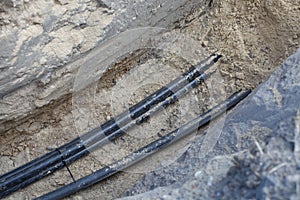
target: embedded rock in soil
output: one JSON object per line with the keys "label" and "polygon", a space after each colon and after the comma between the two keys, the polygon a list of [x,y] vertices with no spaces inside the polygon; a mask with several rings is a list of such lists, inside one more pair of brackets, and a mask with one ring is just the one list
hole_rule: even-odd
{"label": "embedded rock in soil", "polygon": [[300,180],[299,174],[300,160],[300,64],[300,48],[291,56],[262,84],[244,101],[228,114],[222,133],[216,145],[202,158],[198,152],[203,144],[203,137],[209,137],[209,135],[198,137],[181,159],[169,166],[152,172],[144,176],[142,180],[124,194],[136,196],[122,198],[125,200],[138,199],[209,199],[213,198],[222,199],[271,199],[275,198],[284,199],[297,199],[300,194],[299,188]]}
{"label": "embedded rock in soil", "polygon": [[61,99],[72,93],[73,82],[79,67],[86,67],[81,65],[86,53],[98,46],[102,41],[122,31],[139,27],[152,27],[171,28],[175,26],[175,22],[189,15],[191,11],[204,5],[208,1],[186,0],[176,1],[172,0],[164,1],[120,1],[101,1],[97,0],[79,1],[58,0],[50,1],[44,0],[32,1],[22,1],[8,0],[1,3],[0,16],[0,85],[0,132],[4,131],[22,122],[24,118],[31,114],[39,108]]}

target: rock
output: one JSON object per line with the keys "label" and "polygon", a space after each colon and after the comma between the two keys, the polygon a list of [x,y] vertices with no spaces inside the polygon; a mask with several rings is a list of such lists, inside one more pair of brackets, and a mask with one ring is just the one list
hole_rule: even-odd
{"label": "rock", "polygon": [[300,49],[295,53],[291,56],[263,83],[245,100],[241,103],[228,114],[220,137],[216,145],[202,158],[199,153],[204,136],[198,136],[184,155],[174,163],[167,167],[163,167],[147,174],[133,187],[126,192],[121,200],[152,199],[270,199],[276,198],[283,199],[298,199],[300,192],[297,188],[300,182],[299,170],[300,150],[300,69]]}
{"label": "rock", "polygon": [[30,0],[5,0],[2,2],[6,5],[13,7],[19,7],[23,5],[23,4],[28,2]]}
{"label": "rock", "polygon": [[202,47],[207,47],[208,45],[208,41],[203,41],[202,45],[204,46]]}
{"label": "rock", "polygon": [[236,78],[242,80],[244,80],[244,74],[240,72],[236,72]]}

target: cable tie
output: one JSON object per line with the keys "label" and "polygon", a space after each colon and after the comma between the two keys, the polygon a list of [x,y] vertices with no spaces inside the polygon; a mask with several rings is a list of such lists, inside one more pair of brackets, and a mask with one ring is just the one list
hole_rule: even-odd
{"label": "cable tie", "polygon": [[73,181],[73,182],[77,182],[76,181],[72,173],[64,159],[62,153],[59,148],[56,148],[56,150],[61,156],[61,160],[63,164],[66,168],[69,173],[69,174],[71,177]]}

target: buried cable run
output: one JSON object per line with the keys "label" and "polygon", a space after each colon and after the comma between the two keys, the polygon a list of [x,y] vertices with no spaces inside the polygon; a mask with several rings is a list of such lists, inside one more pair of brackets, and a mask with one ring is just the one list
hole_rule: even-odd
{"label": "buried cable run", "polygon": [[35,200],[54,200],[61,199],[93,185],[98,182],[99,182],[128,167],[129,167],[147,157],[175,142],[187,135],[197,130],[207,124],[212,120],[216,118],[220,115],[233,107],[250,94],[251,90],[248,90],[235,93],[226,100],[194,119],[177,129],[160,138],[128,155],[121,159],[109,165],[104,167],[93,173],[76,181],[44,195]]}
{"label": "buried cable run", "polygon": [[166,86],[150,95],[146,101],[145,99],[145,104],[139,103],[135,106],[131,107],[129,110],[132,111],[130,117],[128,114],[128,110],[116,116],[112,121],[108,121],[102,125],[88,132],[66,144],[59,147],[61,154],[60,154],[55,150],[28,163],[12,171],[0,176],[0,195],[7,194],[22,188],[64,167],[64,165],[61,161],[61,157],[62,155],[67,166],[68,165],[91,152],[85,148],[97,141],[108,140],[104,138],[114,138],[110,136],[117,132],[119,136],[124,133],[120,127],[120,125],[125,126],[133,120],[131,119],[137,119],[146,112],[151,111],[152,107],[156,106],[166,99],[174,94],[189,83],[193,78],[202,73],[216,62],[221,56],[213,54],[206,59],[190,69],[190,73],[184,74],[172,81]]}
{"label": "buried cable run", "polygon": [[[85,151],[89,151],[91,152],[98,149],[98,148],[103,146],[104,145],[108,142],[113,141],[117,138],[121,136],[123,131],[126,130],[130,129],[132,126],[141,124],[143,122],[147,119],[148,119],[156,113],[160,111],[166,107],[174,103],[178,98],[183,96],[197,85],[201,84],[202,83],[213,74],[216,72],[212,72],[210,73],[205,73],[195,79],[187,85],[179,90],[171,96],[166,99],[159,104],[154,107],[150,110],[142,115],[134,121],[132,121],[122,128],[122,130],[118,130],[105,138],[104,138],[100,140],[94,140],[89,143],[86,147]],[[77,154],[81,154],[83,152],[78,152],[74,157],[79,156]]]}

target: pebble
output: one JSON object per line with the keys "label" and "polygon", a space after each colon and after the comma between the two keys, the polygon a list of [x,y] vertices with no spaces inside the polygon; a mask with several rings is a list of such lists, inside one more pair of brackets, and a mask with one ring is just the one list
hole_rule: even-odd
{"label": "pebble", "polygon": [[236,72],[236,78],[242,80],[244,80],[245,79],[244,74],[240,72]]}
{"label": "pebble", "polygon": [[194,178],[198,178],[197,179],[201,177],[202,171],[197,171],[194,176],[196,177]]}
{"label": "pebble", "polygon": [[202,43],[203,47],[206,47],[208,45],[208,41],[203,41]]}

